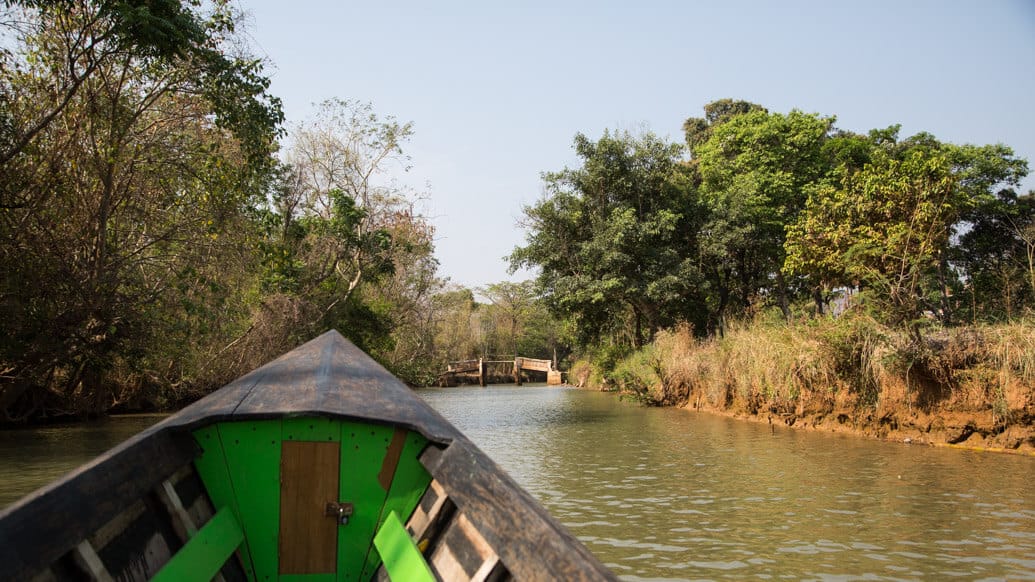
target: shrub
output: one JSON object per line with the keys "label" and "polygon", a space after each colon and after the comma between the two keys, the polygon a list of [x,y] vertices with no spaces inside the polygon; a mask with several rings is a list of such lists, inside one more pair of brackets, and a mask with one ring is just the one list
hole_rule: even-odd
{"label": "shrub", "polygon": [[652,405],[671,404],[665,401],[665,394],[662,388],[662,375],[660,363],[656,355],[656,351],[654,345],[648,345],[622,359],[616,366],[611,376],[619,390],[634,394],[640,401]]}

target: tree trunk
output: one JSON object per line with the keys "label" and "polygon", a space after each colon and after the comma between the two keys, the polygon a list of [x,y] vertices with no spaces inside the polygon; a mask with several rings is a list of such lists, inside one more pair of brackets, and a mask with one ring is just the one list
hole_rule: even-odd
{"label": "tree trunk", "polygon": [[812,297],[815,304],[817,317],[822,317],[825,313],[825,304],[823,290],[823,286],[815,286],[812,291]]}
{"label": "tree trunk", "polygon": [[776,286],[777,300],[785,321],[790,321],[791,317],[791,312],[789,306],[789,300],[785,280],[781,271],[777,270],[776,273]]}
{"label": "tree trunk", "polygon": [[634,341],[634,345],[636,349],[640,349],[643,345],[642,332],[642,317],[640,311],[634,305],[633,309],[635,318]]}
{"label": "tree trunk", "polygon": [[947,261],[944,257],[939,260],[938,276],[939,280],[941,307],[941,318],[943,325],[948,326],[951,324],[952,315],[951,300],[947,278],[948,265]]}

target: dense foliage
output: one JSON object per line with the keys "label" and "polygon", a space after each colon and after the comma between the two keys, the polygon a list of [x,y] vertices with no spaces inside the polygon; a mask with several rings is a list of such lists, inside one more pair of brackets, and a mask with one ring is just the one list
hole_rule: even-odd
{"label": "dense foliage", "polygon": [[796,111],[775,114],[753,103],[726,99],[705,105],[705,117],[686,120],[686,148],[646,135],[607,132],[596,142],[578,134],[573,144],[582,166],[544,175],[545,196],[525,209],[526,243],[511,254],[512,266],[539,268],[538,286],[555,313],[573,323],[582,347],[607,369],[662,329],[685,321],[697,336],[723,335],[731,321],[749,319],[772,308],[784,321],[849,308],[866,310],[883,323],[904,330],[918,342],[927,326],[1011,320],[1030,314],[1035,307],[1033,194],[1019,195],[1015,190],[1029,168],[1004,145],[974,146],[943,143],[927,133],[900,140],[897,126],[858,134],[835,128],[835,118]]}
{"label": "dense foliage", "polygon": [[284,131],[279,101],[268,93],[261,61],[248,55],[234,27],[238,17],[229,3],[106,1],[73,0],[68,2],[18,1],[4,3],[1,28],[7,49],[0,53],[0,375],[0,423],[173,405],[204,393],[329,328],[337,328],[407,381],[430,382],[444,361],[488,349],[530,349],[521,329],[535,313],[531,297],[494,289],[487,296],[516,306],[479,305],[469,291],[452,290],[437,274],[432,226],[415,208],[421,195],[396,185],[392,178],[409,167],[404,148],[413,126],[377,114],[369,104],[333,99],[321,105],[314,117]]}
{"label": "dense foliage", "polygon": [[96,3],[77,1],[9,4],[5,12],[7,47],[0,66],[0,161],[3,165],[0,186],[0,310],[2,314],[0,418],[19,419],[50,411],[102,411],[123,398],[123,389],[155,384],[174,386],[199,355],[190,345],[231,334],[241,316],[240,289],[247,287],[249,208],[254,208],[268,175],[281,119],[278,100],[268,95],[257,62],[231,53],[226,47],[234,35],[229,8],[218,2],[206,13],[176,3]]}
{"label": "dense foliage", "polygon": [[694,261],[680,250],[692,246],[697,235],[695,200],[685,195],[690,186],[688,169],[678,161],[680,147],[664,143],[653,135],[634,136],[627,133],[606,134],[596,143],[581,135],[575,137],[575,150],[584,161],[582,168],[543,175],[548,195],[538,204],[526,209],[526,225],[532,234],[528,245],[515,251],[511,258],[514,265],[541,268],[540,284],[553,307],[564,317],[570,318],[582,343],[620,334],[637,347],[650,338],[661,326],[673,324],[694,297],[695,282],[699,277]]}

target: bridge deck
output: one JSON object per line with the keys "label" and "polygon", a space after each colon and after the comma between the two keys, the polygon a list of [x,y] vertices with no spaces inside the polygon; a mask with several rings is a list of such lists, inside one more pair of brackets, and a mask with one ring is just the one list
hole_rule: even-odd
{"label": "bridge deck", "polygon": [[515,383],[520,385],[522,381],[522,372],[526,370],[547,373],[547,384],[561,384],[560,372],[554,368],[552,360],[528,358],[518,356],[513,359],[493,359],[481,358],[449,362],[445,371],[438,376],[442,378],[447,378],[460,374],[468,374],[477,373],[479,377],[479,382],[483,387],[486,383],[486,370],[487,366],[511,365]]}

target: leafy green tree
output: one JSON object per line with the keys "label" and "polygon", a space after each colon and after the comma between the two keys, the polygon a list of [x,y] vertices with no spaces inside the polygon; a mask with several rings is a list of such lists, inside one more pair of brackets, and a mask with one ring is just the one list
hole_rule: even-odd
{"label": "leafy green tree", "polygon": [[999,191],[993,204],[982,205],[982,212],[972,215],[969,227],[959,238],[958,242],[951,250],[951,262],[965,274],[965,283],[961,299],[961,310],[968,312],[973,320],[1009,320],[1035,309],[1035,193],[1030,192],[1024,196],[1018,196],[1013,189],[1007,188]]}
{"label": "leafy green tree", "polygon": [[487,310],[493,321],[492,329],[494,337],[488,352],[509,355],[526,355],[519,352],[520,339],[526,334],[528,322],[536,301],[536,294],[532,280],[518,283],[503,281],[479,288],[478,292],[489,300],[491,309]]}
{"label": "leafy green tree", "polygon": [[[430,315],[430,299],[444,284],[436,275],[438,264],[434,258],[433,228],[426,218],[414,211],[417,195],[394,182],[392,171],[407,171],[409,160],[402,148],[412,134],[412,125],[377,115],[370,104],[334,99],[323,102],[314,116],[294,128],[284,164],[277,167],[277,179],[266,206],[257,212],[264,234],[258,245],[262,266],[261,281],[262,303],[292,306],[286,309],[258,309],[253,325],[246,330],[247,343],[289,347],[329,327],[337,328],[394,372],[413,384],[426,383],[426,369],[434,367],[434,322]],[[275,351],[257,359],[264,362]]]}
{"label": "leafy green tree", "polygon": [[435,295],[444,289],[446,282],[438,276],[439,263],[434,255],[434,228],[427,219],[410,209],[396,213],[386,227],[393,245],[391,274],[382,278],[373,284],[362,287],[362,299],[369,304],[379,306],[390,322],[389,335],[390,341],[385,348],[373,351],[372,355],[403,380],[414,385],[428,385],[434,382],[442,361],[437,352],[435,341],[439,314],[436,309]]}
{"label": "leafy green tree", "polygon": [[695,264],[685,250],[693,247],[697,210],[687,167],[679,162],[682,147],[664,142],[651,134],[606,133],[595,142],[580,134],[575,137],[575,149],[582,161],[582,167],[543,175],[547,196],[524,210],[527,244],[514,250],[510,258],[512,267],[535,267],[540,271],[537,281],[552,309],[570,319],[583,342],[594,342],[606,336],[627,336],[627,345],[640,346],[661,327],[685,316],[694,295]]}
{"label": "leafy green tree", "polygon": [[[245,214],[266,175],[280,115],[273,99],[251,89],[265,86],[255,62],[242,69],[220,49],[232,26],[217,12],[210,20],[197,20],[203,37],[191,50],[202,50],[220,62],[189,58],[126,41],[125,23],[112,14],[114,4],[39,2],[40,10],[28,10],[26,32],[17,34],[0,76],[6,122],[0,195],[0,267],[6,275],[0,285],[2,318],[0,413],[9,420],[54,413],[94,413],[132,399],[141,386],[168,385],[190,365],[195,352],[171,346],[197,346],[184,339],[201,330],[210,339],[235,326],[240,310],[227,307],[248,278],[239,268],[218,268],[216,264],[235,265],[249,228]],[[215,101],[214,73],[225,89]],[[222,115],[233,110],[262,114],[254,116]]]}
{"label": "leafy green tree", "polygon": [[696,149],[709,140],[715,127],[727,121],[736,116],[758,111],[767,112],[767,110],[760,105],[746,101],[726,98],[711,102],[704,106],[705,117],[701,118],[690,117],[684,122],[683,126],[686,142],[692,154],[696,157]]}
{"label": "leafy green tree", "polygon": [[[20,44],[27,38],[43,38],[46,33],[63,34],[64,66],[49,70],[45,90],[46,99],[31,99],[28,104],[19,100],[22,83],[0,85],[0,103],[22,105],[20,118],[9,117],[10,111],[0,107],[0,165],[6,164],[24,151],[74,100],[87,81],[99,74],[107,59],[130,57],[151,68],[151,74],[159,78],[163,70],[190,67],[194,78],[194,92],[203,96],[217,125],[238,137],[251,164],[267,164],[278,133],[269,129],[284,121],[279,99],[268,94],[269,80],[262,74],[262,61],[229,49],[238,16],[228,1],[220,0],[205,4],[175,0],[10,0],[1,7],[4,23],[18,23],[11,26]],[[16,74],[23,72],[47,52],[0,51],[0,69]]]}
{"label": "leafy green tree", "polygon": [[968,201],[953,175],[948,158],[941,152],[916,148],[899,160],[880,149],[876,150],[872,162],[859,172],[843,172],[840,187],[825,186],[817,189],[800,221],[789,229],[787,267],[791,272],[840,273],[844,281],[857,281],[873,290],[872,298],[891,323],[908,327],[916,333],[923,312],[931,308],[928,283],[933,280],[947,248],[952,228]]}
{"label": "leafy green tree", "polygon": [[393,268],[392,255],[394,248],[390,228],[395,218],[412,208],[408,193],[393,185],[385,176],[395,164],[404,169],[409,159],[403,154],[402,145],[412,134],[412,124],[399,124],[394,118],[379,119],[369,104],[330,99],[322,104],[315,117],[296,128],[288,155],[295,179],[290,185],[289,208],[301,216],[285,215],[284,220],[297,220],[304,228],[306,236],[297,252],[307,266],[304,295],[321,286],[328,291],[325,312],[344,300],[365,280],[390,274]]}
{"label": "leafy green tree", "polygon": [[783,244],[787,225],[793,223],[804,206],[809,192],[829,171],[828,159],[823,150],[833,123],[833,118],[793,111],[786,115],[753,108],[746,112],[730,116],[724,122],[711,126],[708,140],[695,148],[697,167],[701,177],[700,196],[708,211],[708,218],[701,227],[699,239],[701,261],[714,322],[721,330],[729,313],[743,310],[759,297],[771,297],[788,317],[791,288],[781,272],[784,261]]}
{"label": "leafy green tree", "polygon": [[469,289],[452,287],[440,291],[432,297],[431,306],[434,314],[435,326],[434,344],[439,366],[443,368],[446,362],[474,358],[481,354],[481,341],[475,325],[475,315],[479,307],[475,299],[473,291]]}
{"label": "leafy green tree", "polygon": [[[981,270],[980,280],[987,281],[992,263],[988,253],[1007,252],[1012,240],[1015,250],[1020,241],[1005,228],[1011,216],[1020,220],[1024,207],[1011,203],[1012,189],[1027,172],[1027,165],[1003,145],[980,146],[944,144],[926,132],[899,141],[897,125],[886,129],[871,131],[868,136],[842,135],[832,139],[834,158],[840,164],[830,178],[812,191],[804,212],[788,230],[786,271],[809,278],[826,288],[861,285],[868,287],[873,304],[889,321],[918,330],[923,312],[939,314],[949,324],[964,280],[969,280],[972,306],[981,302],[975,274]],[[993,192],[1005,187],[998,198]]]}

